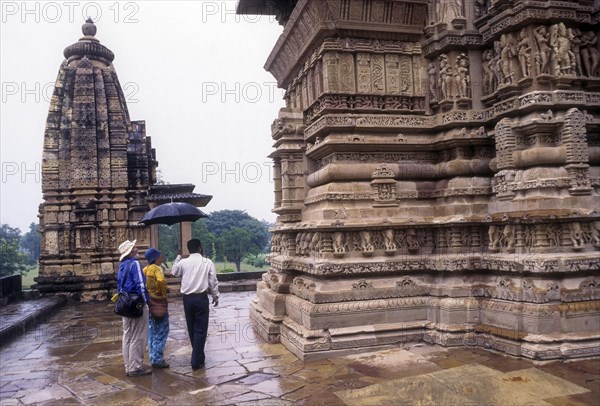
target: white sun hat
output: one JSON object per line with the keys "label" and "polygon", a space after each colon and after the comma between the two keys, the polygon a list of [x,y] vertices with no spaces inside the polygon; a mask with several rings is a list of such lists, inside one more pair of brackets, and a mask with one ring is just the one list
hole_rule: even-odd
{"label": "white sun hat", "polygon": [[137,239],[132,241],[127,240],[125,241],[119,245],[118,249],[121,255],[120,260],[121,261],[128,255],[134,247],[136,243]]}

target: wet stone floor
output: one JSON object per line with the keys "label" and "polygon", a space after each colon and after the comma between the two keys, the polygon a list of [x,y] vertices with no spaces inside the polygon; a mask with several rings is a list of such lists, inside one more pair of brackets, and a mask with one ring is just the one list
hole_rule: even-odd
{"label": "wet stone floor", "polygon": [[223,293],[219,307],[212,308],[205,369],[192,372],[189,362],[191,350],[185,328],[181,299],[172,299],[170,306],[170,334],[165,354],[171,367],[144,377],[127,377],[123,368],[121,352],[121,320],[112,313],[112,305],[105,303],[67,305],[46,322],[0,349],[0,405],[185,405],[290,405],[294,404],[325,405],[600,405],[600,360],[594,359],[565,362],[532,362],[474,348],[445,348],[423,344],[413,344],[380,351],[307,362],[301,362],[280,344],[268,345],[254,334],[248,316],[248,305],[255,292]]}

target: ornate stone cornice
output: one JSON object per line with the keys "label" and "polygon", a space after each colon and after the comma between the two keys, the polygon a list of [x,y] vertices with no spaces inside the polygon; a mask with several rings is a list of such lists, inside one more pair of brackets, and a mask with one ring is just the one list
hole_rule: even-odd
{"label": "ornate stone cornice", "polygon": [[444,31],[438,35],[433,36],[424,41],[423,46],[423,56],[429,59],[433,59],[438,55],[442,53],[457,49],[464,50],[481,48],[484,44],[481,34],[475,30],[464,30],[462,31]]}
{"label": "ornate stone cornice", "polygon": [[393,40],[416,41],[421,37],[426,18],[426,0],[411,0],[380,2],[375,3],[367,10],[358,2],[350,2],[348,7],[340,7],[340,0],[300,0],[295,7],[281,35],[266,62],[265,67],[277,80],[280,87],[286,88],[302,68],[304,59],[319,46],[318,43],[328,37],[338,36],[349,37],[365,37],[383,41]]}

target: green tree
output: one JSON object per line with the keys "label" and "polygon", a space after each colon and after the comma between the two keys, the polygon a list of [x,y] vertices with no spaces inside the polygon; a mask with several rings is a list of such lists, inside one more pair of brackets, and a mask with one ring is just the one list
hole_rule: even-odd
{"label": "green tree", "polygon": [[176,256],[176,252],[179,246],[179,223],[171,226],[161,224],[158,225],[159,243],[159,248],[165,259],[169,261],[173,261]]}
{"label": "green tree", "polygon": [[217,237],[212,233],[208,229],[206,224],[203,219],[202,219],[192,223],[192,238],[197,238],[202,242],[203,252],[203,256],[210,258],[216,257],[217,253],[215,251]]}
{"label": "green tree", "polygon": [[29,231],[21,237],[20,246],[25,252],[28,258],[28,262],[31,266],[39,261],[41,249],[41,235],[39,229],[39,224],[32,222],[29,227]]}
{"label": "green tree", "polygon": [[0,276],[4,276],[24,273],[27,269],[27,257],[20,249],[21,231],[17,228],[13,228],[3,223],[0,227]]}
{"label": "green tree", "polygon": [[241,263],[243,258],[248,254],[261,252],[259,248],[254,242],[253,235],[246,229],[238,227],[234,227],[225,231],[224,231],[219,239],[223,250],[224,255],[235,263],[237,272],[241,272]]}
{"label": "green tree", "polygon": [[246,229],[251,235],[252,241],[260,251],[266,252],[268,250],[270,241],[270,234],[268,230],[268,223],[262,222],[243,211],[237,210],[219,210],[211,213],[209,217],[204,219],[208,231],[218,237],[222,236],[224,232],[236,228]]}
{"label": "green tree", "polygon": [[243,261],[248,264],[255,267],[260,268],[264,267],[266,264],[266,255],[263,253],[259,253],[257,254],[249,254],[245,256]]}

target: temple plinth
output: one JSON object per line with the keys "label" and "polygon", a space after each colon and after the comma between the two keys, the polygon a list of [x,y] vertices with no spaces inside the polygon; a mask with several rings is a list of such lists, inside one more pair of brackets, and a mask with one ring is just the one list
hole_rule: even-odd
{"label": "temple plinth", "polygon": [[302,360],[422,341],[449,346],[477,346],[535,359],[569,358],[600,355],[600,74],[596,47],[600,14],[591,1],[553,2],[526,1],[328,0],[240,0],[237,13],[276,15],[284,29],[265,65],[285,92],[285,106],[272,126],[276,225],[273,229],[271,268],[260,283],[250,311],[257,331],[269,342],[281,342]]}

